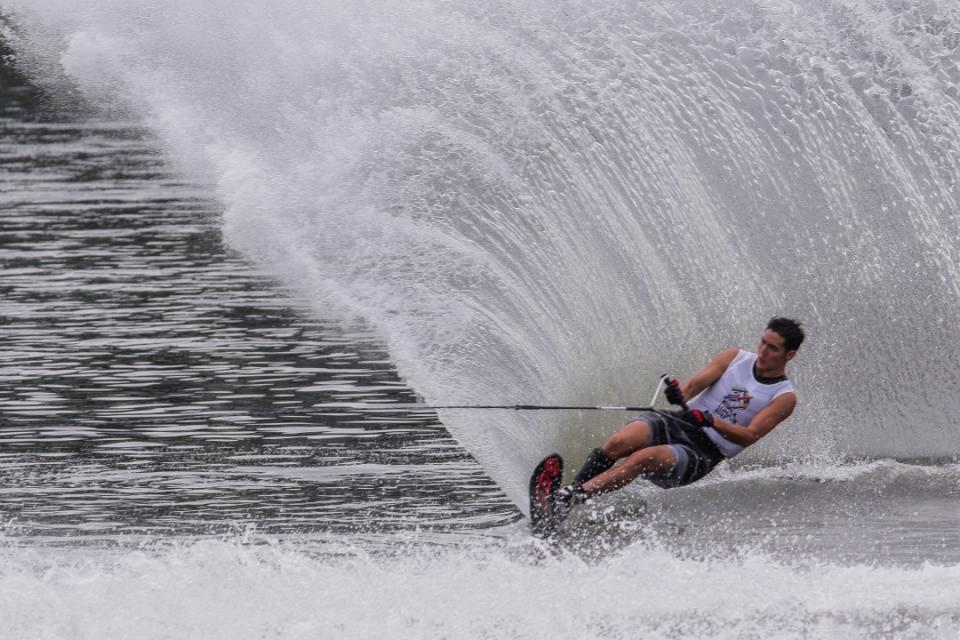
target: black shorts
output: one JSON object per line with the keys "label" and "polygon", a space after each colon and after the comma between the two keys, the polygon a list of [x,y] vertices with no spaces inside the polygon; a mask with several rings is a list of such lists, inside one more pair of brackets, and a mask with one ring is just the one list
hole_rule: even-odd
{"label": "black shorts", "polygon": [[681,420],[677,416],[664,412],[646,412],[635,418],[645,422],[651,427],[651,437],[650,446],[668,445],[677,457],[677,462],[667,471],[646,478],[662,488],[671,488],[686,485],[703,478],[725,457],[716,446],[702,430]]}

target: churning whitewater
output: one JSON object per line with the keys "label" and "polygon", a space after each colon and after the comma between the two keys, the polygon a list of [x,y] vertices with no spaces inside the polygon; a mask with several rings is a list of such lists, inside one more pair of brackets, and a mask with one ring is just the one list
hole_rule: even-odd
{"label": "churning whitewater", "polygon": [[[325,388],[318,410],[341,399],[388,404],[399,384],[429,404],[635,404],[649,397],[663,372],[687,378],[719,349],[753,346],[765,321],[774,314],[803,320],[809,339],[791,369],[800,410],[756,447],[697,488],[664,493],[642,486],[599,507],[585,526],[619,531],[602,553],[540,558],[507,502],[483,502],[490,518],[456,512],[457,535],[446,540],[438,515],[450,504],[384,500],[391,524],[366,511],[344,516],[349,499],[299,463],[328,454],[310,422],[276,425],[277,434],[310,434],[309,447],[244,453],[250,490],[295,488],[336,507],[342,527],[318,549],[271,534],[214,541],[158,517],[142,552],[87,550],[78,559],[51,533],[23,538],[15,517],[3,528],[0,615],[17,637],[312,637],[334,628],[350,639],[397,632],[409,637],[543,637],[543,623],[556,625],[554,637],[956,637],[960,628],[956,398],[960,392],[960,7],[948,0],[580,1],[0,0],[0,33],[15,64],[55,107],[80,99],[99,119],[138,123],[166,167],[142,171],[136,191],[161,201],[158,190],[217,203],[218,233],[305,317],[361,325],[383,344],[398,379],[363,386],[376,357],[326,332],[316,342],[331,362],[307,363],[303,354],[268,369],[268,353],[291,352],[309,320],[291,320],[292,333],[201,336],[186,347],[174,321],[159,327],[149,340],[196,350],[206,338],[224,340],[202,369],[170,356],[163,367],[181,367],[192,394],[269,374],[243,394],[246,406],[267,394],[276,407]],[[372,454],[360,427],[335,455],[355,449],[378,490],[421,491],[456,475],[459,495],[488,492],[490,480],[522,510],[531,465],[554,450],[575,461],[625,419],[622,414],[441,410],[438,420],[482,468],[482,480],[440,452],[425,422],[372,413],[357,420],[387,424],[393,418],[429,453],[434,468]],[[41,161],[19,169],[17,204],[37,211],[30,236],[40,242],[57,205],[82,190]],[[58,456],[5,472],[23,486],[77,486],[99,475],[102,461]],[[209,432],[218,401],[200,406],[190,423],[170,428],[209,444],[250,434],[282,410],[230,417],[229,431]],[[195,477],[233,483],[222,504],[240,519],[258,508],[220,464],[177,458]],[[37,286],[38,271],[59,253],[76,250],[77,241],[36,254],[24,243],[11,287]],[[60,142],[25,125],[7,139],[10,157],[38,157]],[[136,137],[98,123],[69,162],[88,163],[95,152]],[[40,427],[82,434],[98,426],[90,411]],[[165,501],[181,484],[161,463],[150,471]],[[55,197],[37,196],[30,182],[47,170],[58,182]],[[144,466],[124,470],[112,482],[149,484]],[[103,286],[83,268],[56,264],[87,287]],[[176,309],[211,305],[206,288],[177,303]],[[262,515],[272,526],[296,510],[295,501]],[[8,361],[2,375],[12,384],[33,373]],[[156,233],[179,234],[193,222],[179,216]],[[3,313],[26,318],[28,306],[11,302]],[[288,344],[247,353],[236,345]],[[118,185],[97,202],[117,202]]]}

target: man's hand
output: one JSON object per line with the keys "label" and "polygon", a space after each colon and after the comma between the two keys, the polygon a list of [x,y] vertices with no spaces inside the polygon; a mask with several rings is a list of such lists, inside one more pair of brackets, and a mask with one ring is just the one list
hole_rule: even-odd
{"label": "man's hand", "polygon": [[669,378],[666,381],[665,396],[668,402],[673,405],[684,405],[684,396],[678,380]]}
{"label": "man's hand", "polygon": [[713,417],[709,411],[702,411],[698,409],[693,409],[682,414],[681,419],[690,424],[699,428],[712,427],[714,424]]}

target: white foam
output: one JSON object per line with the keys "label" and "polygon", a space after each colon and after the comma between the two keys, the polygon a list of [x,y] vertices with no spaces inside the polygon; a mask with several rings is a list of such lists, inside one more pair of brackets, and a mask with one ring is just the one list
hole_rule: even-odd
{"label": "white foam", "polygon": [[341,546],[350,556],[322,556],[304,552],[295,545],[250,546],[238,543],[213,541],[151,550],[9,549],[0,552],[0,613],[5,637],[93,639],[145,638],[249,639],[272,638],[556,638],[873,638],[878,637],[955,638],[960,629],[960,566],[927,566],[911,569],[815,564],[790,566],[759,557],[736,560],[699,560],[679,558],[657,549],[638,545],[594,565],[572,557],[535,562],[514,550],[401,548],[392,556],[373,557]]}

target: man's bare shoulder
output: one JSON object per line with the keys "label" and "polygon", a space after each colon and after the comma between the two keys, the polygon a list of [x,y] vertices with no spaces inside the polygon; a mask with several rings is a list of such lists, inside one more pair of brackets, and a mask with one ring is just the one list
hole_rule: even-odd
{"label": "man's bare shoulder", "polygon": [[694,386],[689,391],[698,393],[718,380],[731,364],[738,353],[740,349],[732,348],[720,352],[712,358],[706,366],[693,377]]}
{"label": "man's bare shoulder", "polygon": [[717,353],[713,358],[711,362],[713,364],[721,365],[725,369],[730,365],[739,353],[740,349],[736,347],[725,349]]}
{"label": "man's bare shoulder", "polygon": [[791,390],[782,393],[772,400],[770,404],[771,406],[775,405],[782,410],[787,412],[787,416],[797,407],[797,395],[795,391]]}
{"label": "man's bare shoulder", "polygon": [[756,415],[749,425],[755,429],[759,428],[761,436],[773,429],[779,423],[791,416],[797,405],[797,398],[795,393],[791,392],[785,392],[774,399]]}

